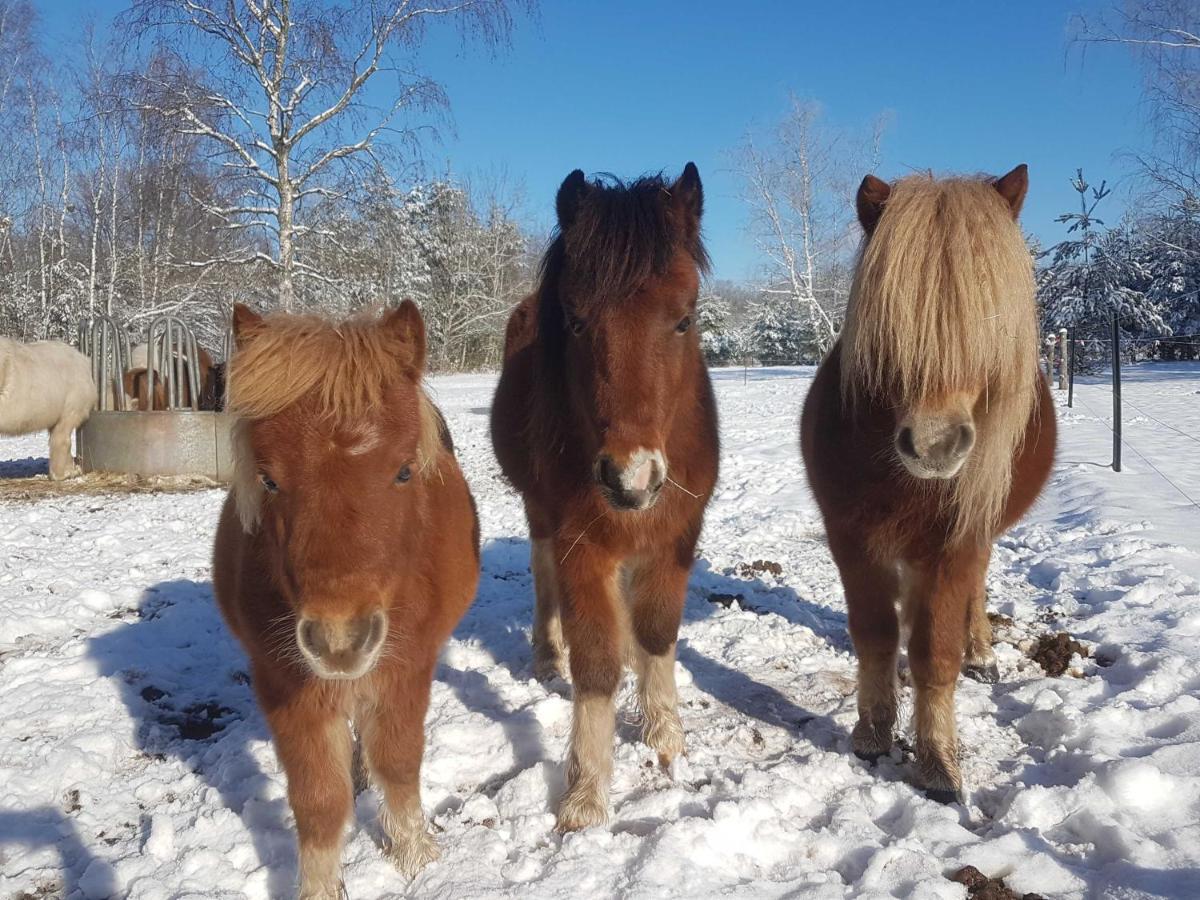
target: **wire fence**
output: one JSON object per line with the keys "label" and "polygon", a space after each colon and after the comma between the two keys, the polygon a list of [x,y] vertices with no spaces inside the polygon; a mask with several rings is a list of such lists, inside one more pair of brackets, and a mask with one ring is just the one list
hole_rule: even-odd
{"label": "wire fence", "polygon": [[[1123,411],[1126,407],[1137,415],[1193,443],[1200,445],[1200,434],[1191,433],[1145,409],[1145,401],[1141,398],[1135,403],[1122,393],[1122,365],[1130,360],[1139,361],[1184,361],[1200,359],[1200,335],[1174,335],[1164,338],[1129,338],[1120,334],[1117,321],[1112,320],[1110,338],[1089,337],[1085,339],[1075,338],[1065,329],[1046,337],[1044,364],[1047,377],[1061,389],[1065,387],[1068,393],[1067,406],[1073,408],[1076,397],[1075,386],[1076,365],[1084,339],[1106,347],[1110,361],[1108,386],[1101,382],[1090,382],[1089,386],[1105,390],[1111,399],[1112,411],[1109,426],[1113,436],[1113,455],[1111,468],[1120,473],[1122,449],[1126,448],[1134,454],[1193,507],[1200,511],[1200,501],[1160,468],[1124,435]],[[1164,356],[1161,351],[1138,353],[1139,349],[1157,351],[1157,345],[1180,345],[1197,351],[1196,355]],[[1100,420],[1104,420],[1083,397],[1079,396],[1080,406]]]}

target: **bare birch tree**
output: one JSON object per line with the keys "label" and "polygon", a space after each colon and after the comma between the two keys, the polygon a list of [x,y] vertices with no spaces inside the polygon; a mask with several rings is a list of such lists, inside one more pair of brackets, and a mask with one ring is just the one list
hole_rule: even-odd
{"label": "bare birch tree", "polygon": [[768,277],[764,292],[767,298],[793,307],[806,318],[811,337],[821,353],[828,349],[836,338],[845,302],[844,280],[834,277],[855,239],[853,231],[853,184],[877,166],[884,121],[881,117],[867,136],[834,128],[821,121],[821,108],[817,103],[792,97],[786,114],[765,140],[748,136],[734,157],[745,184],[745,199],[751,210],[751,227],[759,247],[767,261]]}
{"label": "bare birch tree", "polygon": [[[183,133],[206,139],[242,188],[233,204],[212,207],[227,228],[246,235],[267,234],[266,245],[245,241],[234,256],[190,261],[193,266],[258,262],[275,271],[280,305],[290,309],[296,298],[296,279],[323,277],[303,259],[302,243],[315,229],[303,217],[304,204],[337,195],[347,176],[373,167],[380,153],[405,147],[425,124],[420,116],[446,104],[437,82],[417,72],[403,51],[415,49],[428,25],[444,19],[489,43],[508,37],[512,15],[504,0],[346,0],[135,0],[129,18],[131,34],[159,41],[179,64],[162,67],[153,86],[157,99],[149,106]],[[366,91],[386,73],[393,77],[390,86],[378,85],[377,95],[391,98],[381,107],[371,106]]]}
{"label": "bare birch tree", "polygon": [[1085,46],[1116,45],[1130,50],[1143,68],[1145,97],[1155,140],[1155,146],[1131,152],[1154,192],[1165,195],[1170,203],[1181,201],[1194,205],[1200,204],[1200,6],[1193,0],[1127,0],[1106,15],[1076,17],[1077,39]]}

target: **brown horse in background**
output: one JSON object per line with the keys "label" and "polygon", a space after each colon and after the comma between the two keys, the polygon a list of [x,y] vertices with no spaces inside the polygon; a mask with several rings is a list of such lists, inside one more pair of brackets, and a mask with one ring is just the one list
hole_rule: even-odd
{"label": "brown horse in background", "polygon": [[675,647],[695,545],[717,475],[718,441],[715,405],[694,322],[700,275],[708,265],[700,234],[703,187],[691,162],[673,185],[655,176],[632,182],[588,182],[578,169],[567,177],[557,194],[558,235],[544,257],[538,289],[515,310],[508,324],[504,366],[492,409],[492,442],[504,473],[523,496],[529,525],[536,600],[533,634],[534,671],[542,679],[561,672],[565,640],[574,687],[574,711],[566,791],[557,810],[559,830],[579,829],[606,821],[615,724],[614,697],[626,658],[638,675],[645,740],[666,766],[685,748],[676,706]]}
{"label": "brown horse in background", "polygon": [[929,797],[948,803],[961,795],[953,692],[960,669],[984,682],[998,680],[985,605],[985,579],[993,540],[1022,516],[1038,496],[1052,466],[1057,434],[1052,402],[1037,363],[1038,334],[1031,258],[1016,220],[1027,189],[1027,171],[1023,164],[998,180],[907,177],[891,186],[869,175],[858,190],[857,211],[865,236],[841,338],[820,366],[804,406],[801,431],[803,457],[844,587],[852,639],[859,658],[858,721],[851,737],[855,754],[871,760],[890,751],[897,711],[897,658],[900,629],[897,602],[909,633],[908,656],[915,692],[916,755],[921,779]]}
{"label": "brown horse in background", "polygon": [[[153,393],[150,389],[148,367],[138,366],[127,369],[123,375],[123,385],[126,396],[132,401],[132,409],[136,411],[159,411],[171,408],[168,401],[168,387],[165,377],[166,373],[160,369],[155,372]],[[224,380],[224,364],[214,364],[211,355],[203,348],[198,348],[197,366],[200,382],[197,399],[197,409],[214,411],[223,408]],[[179,386],[180,409],[192,406],[192,394],[188,377],[183,373]],[[186,361],[180,367],[181,374],[186,368]]]}
{"label": "brown horse in background", "polygon": [[415,305],[407,301],[378,320],[354,319],[336,325],[311,317],[278,315],[263,319],[239,304],[234,311],[235,350],[229,372],[229,408],[234,416],[235,476],[217,528],[213,574],[215,592],[224,617],[250,657],[255,692],[274,738],[299,833],[301,898],[341,898],[340,857],[345,828],[353,807],[351,720],[355,725],[367,771],[383,794],[382,820],[394,862],[409,877],[438,854],[426,830],[418,791],[429,690],[440,649],[473,597],[479,572],[478,525],[471,496],[455,458],[444,422],[420,385],[425,359],[424,327]]}

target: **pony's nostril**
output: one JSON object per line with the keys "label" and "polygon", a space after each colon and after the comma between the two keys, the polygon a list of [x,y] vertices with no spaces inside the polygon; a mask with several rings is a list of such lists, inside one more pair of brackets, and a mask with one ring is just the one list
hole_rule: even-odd
{"label": "pony's nostril", "polygon": [[318,658],[328,653],[329,647],[323,628],[317,620],[305,619],[300,622],[297,635],[298,641],[302,649],[311,655]]}
{"label": "pony's nostril", "polygon": [[603,485],[613,490],[618,491],[622,490],[621,477],[621,473],[609,455],[604,455],[599,458],[596,474],[598,481]]}
{"label": "pony's nostril", "polygon": [[652,465],[649,483],[649,490],[656,492],[661,489],[665,481],[666,475],[665,468],[655,460]]}
{"label": "pony's nostril", "polygon": [[363,652],[369,653],[374,651],[382,641],[386,631],[387,623],[385,614],[381,611],[377,611],[369,617],[365,635],[359,649]]}
{"label": "pony's nostril", "polygon": [[914,459],[920,458],[915,447],[912,428],[905,426],[900,429],[897,435],[896,442],[899,451],[904,455]]}
{"label": "pony's nostril", "polygon": [[975,430],[973,426],[969,424],[963,424],[959,428],[957,444],[955,450],[957,455],[964,455],[969,452],[973,445],[975,436]]}

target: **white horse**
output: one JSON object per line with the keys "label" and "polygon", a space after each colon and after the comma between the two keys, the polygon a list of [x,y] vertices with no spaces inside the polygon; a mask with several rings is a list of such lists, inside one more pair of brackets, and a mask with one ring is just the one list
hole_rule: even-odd
{"label": "white horse", "polygon": [[97,404],[97,391],[91,372],[91,363],[85,355],[62,342],[46,341],[25,344],[0,336],[0,435],[20,435],[48,429],[50,450],[50,478],[56,480],[81,474],[71,455],[72,432],[85,422]]}

